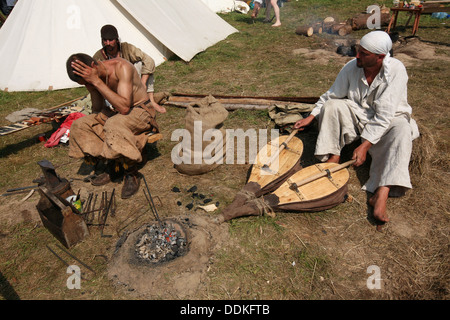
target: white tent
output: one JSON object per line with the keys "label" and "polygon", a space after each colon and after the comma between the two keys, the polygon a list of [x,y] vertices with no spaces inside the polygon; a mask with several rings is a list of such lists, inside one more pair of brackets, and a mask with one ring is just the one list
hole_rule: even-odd
{"label": "white tent", "polygon": [[217,13],[224,13],[234,11],[235,7],[235,0],[200,0],[202,1],[213,11]]}
{"label": "white tent", "polygon": [[18,2],[5,23],[0,29],[0,90],[9,91],[31,91],[54,90],[79,86],[68,78],[65,67],[66,60],[73,53],[82,52],[92,55],[101,47],[100,28],[106,24],[113,24],[118,30],[121,41],[134,44],[152,57],[157,65],[161,64],[173,53],[188,62],[197,54],[237,31],[213,12],[200,0],[35,0],[23,0]]}

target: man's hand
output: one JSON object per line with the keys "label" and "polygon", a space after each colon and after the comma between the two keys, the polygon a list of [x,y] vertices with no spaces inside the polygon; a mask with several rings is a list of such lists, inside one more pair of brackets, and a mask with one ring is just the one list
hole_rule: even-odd
{"label": "man's hand", "polygon": [[361,165],[365,162],[367,155],[368,150],[369,150],[372,145],[373,144],[366,140],[364,141],[363,141],[361,145],[354,150],[352,159],[355,160],[354,166],[357,167]]}
{"label": "man's hand", "polygon": [[101,80],[98,75],[97,69],[94,66],[94,61],[91,66],[89,66],[82,62],[78,60],[75,60],[71,65],[74,70],[74,74],[81,76],[86,82],[95,86],[97,81],[97,84]]}
{"label": "man's hand", "polygon": [[305,129],[305,127],[309,126],[311,124],[315,117],[312,115],[307,116],[309,117],[300,120],[295,123],[293,128],[298,130],[301,131]]}

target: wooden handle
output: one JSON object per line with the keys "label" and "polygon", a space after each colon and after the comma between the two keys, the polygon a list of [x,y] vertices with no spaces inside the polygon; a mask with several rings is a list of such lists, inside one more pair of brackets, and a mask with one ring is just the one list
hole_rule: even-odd
{"label": "wooden handle", "polygon": [[299,182],[295,184],[297,188],[298,187],[302,186],[318,179],[324,177],[328,175],[328,171],[330,174],[343,169],[353,164],[357,160],[351,160],[341,164],[333,167],[323,172],[317,174],[308,178],[304,179]]}
{"label": "wooden handle", "polygon": [[298,129],[294,129],[296,130],[293,130],[286,140],[279,146],[278,152],[272,156],[266,164],[264,164],[264,167],[268,167],[277,159],[281,152],[287,145],[297,133],[298,131]]}

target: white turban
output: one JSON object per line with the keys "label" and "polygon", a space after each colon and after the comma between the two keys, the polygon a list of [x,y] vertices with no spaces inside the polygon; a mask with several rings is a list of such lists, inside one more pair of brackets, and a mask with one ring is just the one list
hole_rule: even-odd
{"label": "white turban", "polygon": [[360,41],[360,45],[365,49],[375,54],[383,54],[389,57],[389,53],[392,48],[392,42],[387,32],[381,31],[372,31],[364,36]]}

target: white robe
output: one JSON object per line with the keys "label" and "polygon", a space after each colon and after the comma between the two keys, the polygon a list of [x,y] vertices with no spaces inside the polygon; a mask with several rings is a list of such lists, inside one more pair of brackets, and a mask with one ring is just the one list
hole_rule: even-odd
{"label": "white robe", "polygon": [[343,147],[360,137],[374,144],[369,151],[372,157],[372,162],[369,179],[363,187],[364,191],[375,192],[379,186],[397,186],[402,188],[392,188],[392,195],[399,195],[393,191],[411,187],[408,168],[412,146],[411,141],[419,136],[417,124],[411,117],[412,109],[407,100],[407,84],[408,78],[405,66],[398,60],[387,56],[384,60],[382,68],[369,87],[363,69],[357,67],[355,59],[347,63],[341,70],[332,86],[326,93],[322,95],[311,113],[319,120],[320,128],[315,154],[321,161],[327,160],[329,154],[335,154],[339,155]]}

